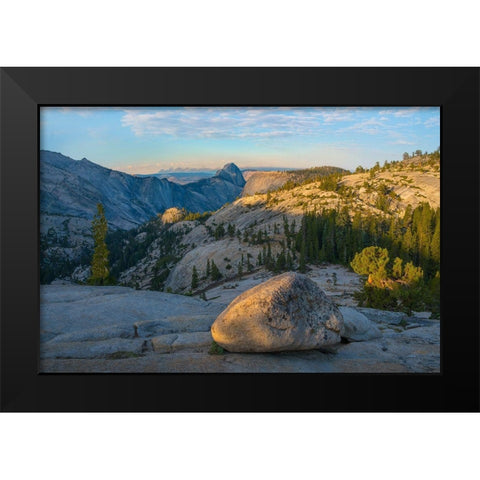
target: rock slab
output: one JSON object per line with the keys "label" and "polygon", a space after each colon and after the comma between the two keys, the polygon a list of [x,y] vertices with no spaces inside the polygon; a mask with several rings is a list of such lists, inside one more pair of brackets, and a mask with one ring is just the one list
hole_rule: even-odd
{"label": "rock slab", "polygon": [[158,353],[170,353],[188,349],[202,349],[206,350],[211,346],[212,340],[210,332],[195,332],[191,333],[184,333],[164,335],[152,338],[151,342],[153,350]]}
{"label": "rock slab", "polygon": [[370,321],[367,317],[353,308],[349,307],[339,307],[344,320],[344,327],[341,333],[342,337],[350,341],[366,341],[378,338],[382,336],[381,332],[374,322]]}
{"label": "rock slab", "polygon": [[212,337],[221,346],[229,352],[270,352],[314,349],[340,342],[340,333],[343,328],[343,318],[340,311],[314,282],[304,275],[288,271],[246,291],[236,298],[217,318],[211,328]]}

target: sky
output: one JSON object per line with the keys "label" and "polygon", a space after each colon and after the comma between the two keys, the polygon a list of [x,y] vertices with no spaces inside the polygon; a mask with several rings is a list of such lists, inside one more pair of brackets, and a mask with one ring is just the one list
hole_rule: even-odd
{"label": "sky", "polygon": [[40,107],[40,148],[61,153],[74,159],[86,158],[105,167],[133,174],[149,174],[164,170],[217,169],[231,161],[241,168],[267,167],[290,168],[304,168],[326,165],[337,166],[352,170],[361,165],[368,168],[379,162],[401,160],[403,153],[418,150],[432,152],[440,146],[440,107],[88,107]]}

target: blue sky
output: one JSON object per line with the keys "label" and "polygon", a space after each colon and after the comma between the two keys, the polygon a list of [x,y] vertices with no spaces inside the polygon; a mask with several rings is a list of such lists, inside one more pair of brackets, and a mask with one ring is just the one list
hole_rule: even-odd
{"label": "blue sky", "polygon": [[377,162],[400,160],[404,151],[411,152],[418,149],[431,152],[440,145],[440,109],[436,107],[168,107],[42,107],[40,115],[40,137],[41,149],[56,151],[75,159],[86,158],[106,167],[130,173],[154,173],[161,170],[184,169],[217,169],[229,162],[235,162],[240,168],[257,167],[293,167],[300,168],[327,165],[338,166],[352,170],[358,166],[371,167]]}

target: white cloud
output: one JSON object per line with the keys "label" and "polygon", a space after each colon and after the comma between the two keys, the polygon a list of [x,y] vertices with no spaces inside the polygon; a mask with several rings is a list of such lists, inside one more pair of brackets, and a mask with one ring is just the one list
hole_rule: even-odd
{"label": "white cloud", "polygon": [[317,108],[275,107],[269,108],[265,107],[237,108],[232,107],[204,108],[187,107],[179,109],[167,108],[163,110],[143,109],[125,109],[121,120],[122,126],[130,128],[136,136],[161,135],[192,138],[210,138],[214,137],[235,138],[264,138],[295,135],[312,135],[321,132],[322,127],[353,120],[355,109],[342,107],[338,108],[328,107]]}
{"label": "white cloud", "polygon": [[[368,107],[249,107],[196,107],[166,108],[125,108],[121,120],[122,126],[130,129],[137,137],[150,136],[165,136],[177,138],[204,139],[244,139],[263,143],[275,138],[275,148],[283,149],[281,139],[293,136],[302,137],[302,142],[306,145],[321,138],[326,141],[338,135],[355,134],[370,136],[379,136],[391,145],[418,145],[417,128],[438,126],[438,115],[432,114],[439,109],[419,107],[403,107],[383,109]],[[426,117],[424,113],[432,113],[431,118]]]}
{"label": "white cloud", "polygon": [[89,118],[100,112],[108,112],[114,110],[124,110],[119,107],[103,107],[70,107],[65,106],[61,107],[41,107],[41,112],[53,113],[66,114],[72,114],[77,115],[84,118]]}
{"label": "white cloud", "polygon": [[424,122],[424,126],[428,128],[436,127],[440,125],[440,120],[439,116],[434,116],[429,118]]}
{"label": "white cloud", "polygon": [[410,141],[403,139],[397,139],[397,140],[390,142],[390,144],[395,145],[414,145],[417,143],[415,142]]}
{"label": "white cloud", "polygon": [[346,127],[337,130],[337,133],[343,133],[353,131],[358,133],[362,133],[371,135],[380,133],[386,125],[384,122],[379,120],[375,118],[369,118]]}
{"label": "white cloud", "polygon": [[328,124],[337,122],[341,122],[348,121],[353,119],[354,113],[353,109],[339,109],[330,112],[326,111],[322,115],[324,122]]}
{"label": "white cloud", "polygon": [[420,107],[395,107],[397,108],[393,108],[384,110],[382,110],[378,113],[383,116],[387,115],[391,115],[398,118],[401,117],[409,117],[413,115],[418,112]]}

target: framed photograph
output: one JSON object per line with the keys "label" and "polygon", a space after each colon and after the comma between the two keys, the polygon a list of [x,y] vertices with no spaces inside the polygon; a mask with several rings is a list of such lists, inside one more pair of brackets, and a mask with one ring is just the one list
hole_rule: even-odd
{"label": "framed photograph", "polygon": [[478,248],[479,69],[465,68],[3,68],[1,74],[2,235],[1,404],[4,411],[479,411]]}

